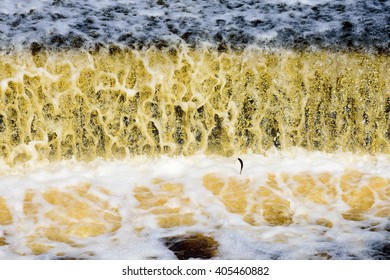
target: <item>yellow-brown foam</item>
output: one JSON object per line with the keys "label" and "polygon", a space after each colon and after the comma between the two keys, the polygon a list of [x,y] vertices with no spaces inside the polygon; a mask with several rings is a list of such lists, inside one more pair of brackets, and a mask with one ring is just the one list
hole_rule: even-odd
{"label": "yellow-brown foam", "polygon": [[[241,215],[244,221],[251,225],[259,225],[265,222],[270,225],[288,225],[292,223],[295,214],[291,205],[291,201],[302,201],[304,205],[311,202],[320,205],[325,205],[331,209],[336,203],[341,201],[346,204],[348,210],[340,214],[345,220],[365,220],[364,215],[369,214],[380,217],[388,217],[390,209],[389,204],[390,179],[383,178],[378,176],[368,176],[355,170],[348,170],[339,179],[326,172],[315,174],[304,173],[292,174],[282,173],[278,175],[269,172],[266,185],[257,186],[249,179],[240,180],[233,177],[225,178],[213,173],[208,174],[203,177],[203,186],[214,194],[226,207],[227,211]],[[332,228],[332,222],[323,217],[316,220],[317,224]],[[306,212],[305,216],[310,215]]]}
{"label": "yellow-brown foam", "polygon": [[[142,186],[134,188],[134,196],[139,203],[138,207],[151,213],[157,216],[158,225],[163,228],[170,228],[180,226],[186,226],[193,225],[196,223],[194,219],[194,213],[185,209],[190,202],[190,199],[184,193],[184,185],[176,183],[164,183],[160,180],[154,180],[153,185],[159,187],[154,193],[150,188]],[[168,202],[174,200],[176,202],[174,206],[170,206]]]}
{"label": "yellow-brown foam", "polygon": [[226,156],[251,152],[261,153],[275,146],[281,149],[293,147],[332,152],[338,149],[360,153],[390,153],[389,113],[390,109],[389,83],[390,61],[389,56],[364,53],[301,52],[283,51],[268,52],[256,49],[220,52],[208,48],[195,50],[180,47],[160,50],[155,48],[111,52],[103,50],[94,53],[69,51],[8,54],[0,54],[0,157],[9,165],[34,160],[59,160],[73,158],[87,161],[99,157],[110,159],[142,154],[152,156],[161,154],[176,155],[191,155],[197,153],[214,154]]}
{"label": "yellow-brown foam", "polygon": [[[122,219],[116,208],[110,206],[109,202],[91,193],[89,184],[83,184],[79,186],[70,186],[63,190],[52,188],[48,188],[43,194],[32,190],[26,190],[23,203],[23,224],[34,223],[35,225],[32,231],[26,233],[26,246],[30,249],[32,254],[40,254],[45,253],[55,246],[51,244],[60,243],[64,243],[74,247],[83,247],[82,239],[94,237],[114,232],[120,228]],[[103,190],[97,190],[104,195],[108,194]]]}

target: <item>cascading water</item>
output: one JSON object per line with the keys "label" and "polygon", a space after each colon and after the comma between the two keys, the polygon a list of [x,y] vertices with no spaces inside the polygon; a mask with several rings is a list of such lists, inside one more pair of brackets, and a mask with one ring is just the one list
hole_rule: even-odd
{"label": "cascading water", "polygon": [[[383,11],[389,8],[387,1],[356,1],[279,1],[221,1],[217,3],[182,1],[83,1],[77,9],[74,1],[31,1],[16,5],[7,0],[0,4],[0,204],[0,258],[55,259],[163,259],[186,258],[243,259],[389,259],[390,175],[390,95],[389,20]],[[238,157],[243,160],[241,175]],[[186,245],[192,254],[186,255]]]}

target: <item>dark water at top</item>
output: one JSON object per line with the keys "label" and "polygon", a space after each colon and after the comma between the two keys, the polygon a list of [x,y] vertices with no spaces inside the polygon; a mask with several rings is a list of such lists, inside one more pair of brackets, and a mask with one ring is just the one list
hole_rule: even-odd
{"label": "dark water at top", "polygon": [[332,49],[365,49],[388,53],[390,49],[390,1],[384,0],[333,1],[323,0],[298,1],[294,0],[287,1],[221,0],[217,1],[169,0],[135,1],[118,0],[112,1],[104,0],[96,1],[52,0],[44,1],[33,0],[29,1],[1,1],[0,6],[0,48],[7,49],[17,46],[29,47],[34,42],[53,47],[77,48],[99,44],[112,44],[133,47],[153,44],[161,47],[175,43],[186,43],[195,46],[206,41],[221,48],[230,47],[239,48],[252,44],[264,47],[278,47],[298,49],[313,47]]}

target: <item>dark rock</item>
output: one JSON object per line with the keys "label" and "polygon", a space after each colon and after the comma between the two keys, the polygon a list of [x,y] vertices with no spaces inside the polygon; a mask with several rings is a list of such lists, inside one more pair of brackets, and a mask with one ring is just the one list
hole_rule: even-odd
{"label": "dark rock", "polygon": [[65,40],[64,36],[63,36],[59,34],[55,34],[57,35],[53,35],[50,40],[52,44],[59,45],[57,46],[62,46],[64,44]]}
{"label": "dark rock", "polygon": [[331,255],[327,252],[320,252],[315,254],[314,253],[314,257],[310,259],[328,260],[332,259],[332,255]]}
{"label": "dark rock", "polygon": [[217,252],[218,248],[218,243],[212,237],[206,236],[200,233],[196,233],[191,235],[179,236],[167,237],[163,239],[165,246],[174,253],[176,257],[180,260],[186,260],[192,258],[205,259],[209,259],[215,256]]}
{"label": "dark rock", "polygon": [[87,260],[84,258],[70,257],[58,257],[56,258],[52,259],[54,260]]}
{"label": "dark rock", "polygon": [[166,4],[164,0],[157,0],[157,5],[167,6],[166,5]]}
{"label": "dark rock", "polygon": [[6,127],[4,120],[4,116],[0,114],[0,133],[5,131]]}
{"label": "dark rock", "polygon": [[51,19],[54,21],[61,19],[66,19],[67,17],[63,15],[58,13],[53,13],[55,14],[50,14]]}
{"label": "dark rock", "polygon": [[110,55],[114,55],[121,52],[121,48],[119,46],[115,45],[110,45],[109,48],[109,53]]}
{"label": "dark rock", "polygon": [[32,42],[30,46],[30,50],[32,54],[32,55],[36,55],[38,53],[43,50],[43,45],[39,43],[35,42]]}
{"label": "dark rock", "polygon": [[152,43],[157,49],[161,50],[166,48],[169,47],[169,42],[165,41],[167,40],[159,39],[154,39]]}
{"label": "dark rock", "polygon": [[53,6],[63,6],[64,4],[64,0],[54,0],[52,3]]}
{"label": "dark rock", "polygon": [[371,251],[371,255],[372,259],[377,260],[390,260],[390,243],[388,240],[387,242],[376,244],[372,247]]}
{"label": "dark rock", "polygon": [[[390,97],[388,97],[386,102],[385,111],[386,114],[390,113]],[[390,225],[389,227],[389,232],[390,230]]]}
{"label": "dark rock", "polygon": [[218,19],[217,18],[216,23],[218,26],[222,26],[226,24],[226,21],[222,19]]}
{"label": "dark rock", "polygon": [[342,29],[344,32],[348,32],[352,31],[353,28],[353,24],[352,23],[348,21],[344,21],[342,24]]}
{"label": "dark rock", "polygon": [[75,35],[71,37],[70,46],[73,48],[77,48],[77,49],[82,47],[85,41],[85,40],[82,36],[78,35]]}
{"label": "dark rock", "polygon": [[130,32],[128,33],[123,34],[118,37],[118,41],[121,42],[127,41],[129,38],[133,37],[133,33]]}
{"label": "dark rock", "polygon": [[21,23],[22,18],[20,18],[16,19],[16,20],[12,22],[11,26],[15,28],[16,27]]}

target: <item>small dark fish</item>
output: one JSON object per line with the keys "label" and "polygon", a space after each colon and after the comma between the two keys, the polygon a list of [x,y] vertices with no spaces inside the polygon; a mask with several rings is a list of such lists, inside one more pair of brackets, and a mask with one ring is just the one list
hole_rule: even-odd
{"label": "small dark fish", "polygon": [[239,161],[241,166],[240,171],[240,175],[241,175],[243,167],[243,162],[239,157],[238,159]]}

